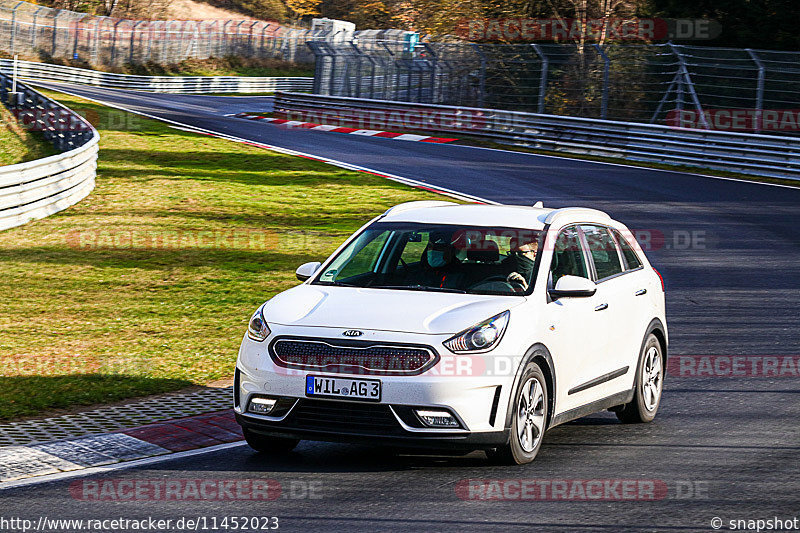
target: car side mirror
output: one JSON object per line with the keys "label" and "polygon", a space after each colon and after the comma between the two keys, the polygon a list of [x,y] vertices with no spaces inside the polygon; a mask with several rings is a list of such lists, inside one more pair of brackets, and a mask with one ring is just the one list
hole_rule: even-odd
{"label": "car side mirror", "polygon": [[301,281],[305,281],[314,275],[321,266],[321,262],[308,262],[298,267],[296,271],[296,275],[297,279]]}
{"label": "car side mirror", "polygon": [[548,291],[551,297],[554,299],[565,297],[588,297],[593,296],[596,292],[597,286],[593,281],[586,278],[576,276],[566,275],[559,278],[555,288]]}

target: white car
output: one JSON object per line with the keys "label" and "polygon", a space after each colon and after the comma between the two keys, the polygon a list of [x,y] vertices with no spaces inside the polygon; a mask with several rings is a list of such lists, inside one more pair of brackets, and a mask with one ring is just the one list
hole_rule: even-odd
{"label": "white car", "polygon": [[277,295],[256,310],[241,345],[235,373],[234,400],[235,415],[252,449],[273,454],[293,449],[301,439],[363,442],[435,449],[483,449],[496,461],[521,464],[534,460],[547,428],[609,408],[624,422],[650,422],[660,404],[668,341],[663,282],[627,228],[601,211],[583,208],[551,209],[519,206],[461,205],[450,202],[412,202],[393,207],[361,228],[323,263],[306,263],[296,270],[303,283]]}

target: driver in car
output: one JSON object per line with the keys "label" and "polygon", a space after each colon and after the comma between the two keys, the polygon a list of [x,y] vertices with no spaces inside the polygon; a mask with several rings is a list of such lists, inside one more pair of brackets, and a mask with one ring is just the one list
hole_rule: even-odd
{"label": "driver in car", "polygon": [[517,238],[513,238],[510,243],[510,250],[508,255],[502,262],[503,266],[510,272],[507,276],[506,281],[510,284],[521,287],[522,291],[527,291],[533,271],[536,256],[538,252],[538,240],[522,240]]}

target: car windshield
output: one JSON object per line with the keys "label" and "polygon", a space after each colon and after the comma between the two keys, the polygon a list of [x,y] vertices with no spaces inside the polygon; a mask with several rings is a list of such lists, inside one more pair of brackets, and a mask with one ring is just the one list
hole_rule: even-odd
{"label": "car windshield", "polygon": [[380,289],[393,289],[481,294],[520,295],[530,292],[541,231],[527,229],[499,227],[495,228],[417,223],[374,223],[341,250],[313,283],[323,285],[338,285]]}

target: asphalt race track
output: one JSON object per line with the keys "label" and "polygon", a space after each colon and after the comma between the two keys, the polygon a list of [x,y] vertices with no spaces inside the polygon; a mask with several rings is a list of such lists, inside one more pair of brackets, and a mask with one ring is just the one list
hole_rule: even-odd
{"label": "asphalt race track", "polygon": [[[343,161],[505,203],[531,204],[540,200],[547,206],[585,205],[602,209],[650,239],[649,258],[666,280],[671,355],[746,356],[746,368],[758,370],[769,355],[783,368],[765,376],[731,377],[722,366],[703,377],[668,375],[657,421],[648,425],[620,425],[611,413],[594,415],[551,430],[535,463],[522,467],[490,467],[482,453],[451,457],[398,454],[360,446],[303,442],[288,458],[258,456],[243,446],[97,475],[90,479],[272,479],[284,488],[275,502],[95,502],[74,500],[68,489],[73,479],[0,492],[4,516],[79,518],[157,518],[247,516],[279,516],[281,529],[293,531],[324,530],[482,530],[493,528],[551,531],[712,531],[712,517],[722,518],[724,531],[732,519],[800,518],[800,423],[800,370],[796,366],[800,352],[800,189],[510,152],[289,129],[222,116],[233,112],[265,110],[271,99],[160,95],[72,86],[70,92],[183,124]],[[481,501],[460,499],[459,481],[477,478],[507,480],[651,480],[667,491],[654,500],[589,501],[577,495],[555,501],[513,501]]]}

